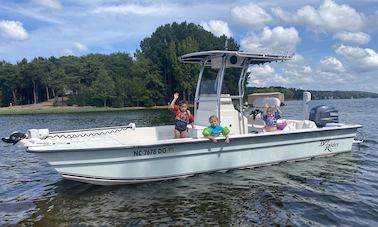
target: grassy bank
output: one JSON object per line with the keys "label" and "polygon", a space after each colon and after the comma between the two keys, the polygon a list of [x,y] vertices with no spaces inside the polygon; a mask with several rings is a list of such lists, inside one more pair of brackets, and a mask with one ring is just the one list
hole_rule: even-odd
{"label": "grassy bank", "polygon": [[102,112],[113,112],[130,110],[145,109],[157,109],[168,108],[165,106],[159,106],[147,108],[143,107],[128,107],[120,108],[98,107],[70,107],[66,106],[62,107],[51,107],[53,106],[45,107],[31,107],[33,106],[26,107],[19,106],[15,107],[6,107],[0,108],[0,115],[17,115],[40,114],[56,114],[79,113]]}

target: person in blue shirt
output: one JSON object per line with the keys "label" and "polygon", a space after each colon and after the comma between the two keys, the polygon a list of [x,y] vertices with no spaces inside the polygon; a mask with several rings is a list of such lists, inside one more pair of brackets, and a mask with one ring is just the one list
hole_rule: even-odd
{"label": "person in blue shirt", "polygon": [[216,143],[217,141],[215,137],[219,137],[221,133],[225,138],[225,143],[229,143],[230,142],[229,137],[228,135],[230,131],[227,127],[223,127],[219,125],[219,121],[217,116],[215,115],[213,115],[209,117],[210,126],[209,126],[203,130],[203,135],[207,138],[211,140],[212,142]]}

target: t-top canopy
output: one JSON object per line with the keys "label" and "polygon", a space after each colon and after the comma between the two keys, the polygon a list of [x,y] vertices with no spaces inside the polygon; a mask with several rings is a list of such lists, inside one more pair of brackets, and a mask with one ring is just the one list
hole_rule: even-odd
{"label": "t-top canopy", "polygon": [[201,64],[206,61],[205,66],[210,66],[218,68],[220,66],[222,57],[226,57],[226,67],[231,67],[242,68],[246,64],[250,65],[257,64],[262,64],[277,61],[291,60],[294,54],[288,55],[266,54],[256,53],[251,53],[236,51],[213,50],[209,51],[198,52],[182,55],[184,56],[179,57],[179,61],[183,63],[197,63]]}

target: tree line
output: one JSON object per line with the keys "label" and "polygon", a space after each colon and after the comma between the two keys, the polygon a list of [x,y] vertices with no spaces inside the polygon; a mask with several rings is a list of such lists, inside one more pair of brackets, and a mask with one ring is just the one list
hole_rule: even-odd
{"label": "tree line", "polygon": [[[168,24],[158,27],[152,35],[142,40],[139,48],[133,56],[120,52],[107,55],[101,54],[90,54],[79,57],[75,56],[51,57],[47,58],[39,57],[35,58],[30,61],[23,59],[15,64],[4,61],[0,61],[0,106],[34,104],[54,99],[56,103],[60,102],[59,97],[68,96],[67,105],[87,105],[116,107],[165,105],[170,101],[175,91],[180,91],[184,100],[193,100],[200,65],[188,64],[183,64],[178,61],[178,57],[188,53],[225,48],[226,36],[217,37],[205,30],[199,25],[184,22]],[[302,89],[289,89],[278,87],[269,88],[249,88],[246,93],[278,91],[285,93],[285,99],[302,99]],[[312,91],[313,97],[321,98],[328,97],[350,98],[371,97],[373,93],[371,94],[360,92],[337,92],[328,92]],[[238,74],[232,74],[225,79],[223,89],[227,92],[233,92],[238,79]],[[234,39],[229,38],[227,44],[228,50],[239,50],[239,46]]]}
{"label": "tree line", "polygon": [[[11,103],[14,105],[33,104],[53,99],[60,101],[58,97],[68,96],[67,104],[81,106],[88,105],[117,107],[165,105],[171,98],[174,91],[180,91],[184,100],[192,100],[195,90],[199,68],[198,65],[180,63],[177,57],[188,53],[216,49],[223,49],[227,36],[217,37],[205,30],[201,26],[185,22],[180,24],[176,23],[168,24],[158,27],[152,35],[142,40],[139,48],[133,56],[120,52],[107,55],[101,54],[91,54],[79,57],[75,56],[51,57],[47,58],[37,57],[30,61],[23,59],[15,64],[4,61],[0,61],[0,106],[7,106]],[[227,49],[232,50],[239,50],[238,44],[231,38],[228,42]]]}

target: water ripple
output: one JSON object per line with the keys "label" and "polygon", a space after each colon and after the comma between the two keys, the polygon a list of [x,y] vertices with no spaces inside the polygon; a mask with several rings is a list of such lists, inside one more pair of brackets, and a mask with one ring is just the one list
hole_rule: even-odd
{"label": "water ripple", "polygon": [[[144,184],[103,187],[64,180],[46,163],[35,156],[24,152],[9,144],[0,143],[0,225],[49,226],[70,226],[74,225],[93,226],[271,226],[378,226],[378,212],[378,128],[378,123],[372,122],[368,128],[362,128],[358,137],[364,139],[363,145],[353,147],[352,152],[300,162],[287,163],[259,168],[229,171],[222,173],[199,174],[193,177]],[[114,126],[134,122],[139,126],[170,124],[173,117],[167,110],[133,111],[111,113],[100,113],[58,115],[0,116],[2,125],[1,138],[14,131],[24,131],[29,128],[48,128],[52,131],[80,128]],[[329,105],[335,106],[339,110],[340,120],[364,124],[365,119],[375,119],[375,114],[378,110],[378,100],[370,100],[363,105],[364,109],[369,108],[369,113],[353,106],[361,106],[358,100],[328,100]],[[293,101],[283,108],[284,114],[288,117],[300,118],[301,102]],[[321,101],[313,101],[311,105],[318,105]]]}

